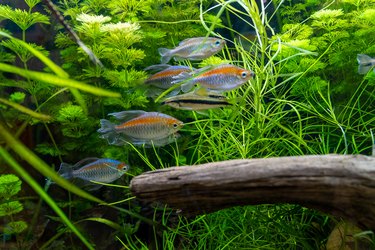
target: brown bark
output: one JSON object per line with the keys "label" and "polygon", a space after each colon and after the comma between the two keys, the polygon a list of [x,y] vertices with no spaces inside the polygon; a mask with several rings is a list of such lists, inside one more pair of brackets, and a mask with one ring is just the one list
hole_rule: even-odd
{"label": "brown bark", "polygon": [[375,230],[375,157],[369,157],[361,155],[324,155],[322,156],[306,156],[235,160],[211,163],[200,165],[168,168],[144,173],[134,178],[130,185],[131,191],[137,198],[146,202],[160,202],[168,205],[173,208],[181,209],[182,214],[189,216],[207,213],[233,206],[256,204],[292,203],[319,210],[337,216],[345,218],[352,221],[364,229]]}

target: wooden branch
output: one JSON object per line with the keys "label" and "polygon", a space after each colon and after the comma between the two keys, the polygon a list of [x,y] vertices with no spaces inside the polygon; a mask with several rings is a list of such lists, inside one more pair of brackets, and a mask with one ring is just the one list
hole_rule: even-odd
{"label": "wooden branch", "polygon": [[189,216],[207,213],[233,206],[255,204],[293,203],[320,210],[333,215],[345,218],[352,221],[364,229],[375,230],[375,157],[369,157],[361,155],[326,155],[322,156],[305,156],[223,161],[194,166],[174,167],[144,173],[132,179],[130,186],[132,193],[139,199],[146,202],[160,202],[168,205],[173,208],[181,209],[182,214]]}

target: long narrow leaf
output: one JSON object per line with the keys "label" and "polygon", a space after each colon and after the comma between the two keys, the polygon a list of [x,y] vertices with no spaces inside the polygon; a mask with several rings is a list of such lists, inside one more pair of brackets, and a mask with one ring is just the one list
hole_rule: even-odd
{"label": "long narrow leaf", "polygon": [[54,201],[43,189],[14,159],[4,148],[0,147],[0,154],[5,161],[32,187],[39,195],[55,212],[62,220],[66,225],[68,227],[72,230],[72,232],[76,234],[79,239],[85,244],[88,249],[94,249],[94,248],[75,226],[58,206]]}
{"label": "long narrow leaf", "polygon": [[0,63],[0,70],[3,71],[20,75],[27,78],[52,84],[57,86],[73,88],[79,89],[93,94],[99,96],[118,97],[122,96],[118,93],[117,93],[99,88],[71,79],[66,78],[62,78],[58,76],[52,74],[40,72],[33,71],[22,69],[17,67],[2,63]]}
{"label": "long narrow leaf", "polygon": [[29,149],[20,142],[0,123],[0,135],[6,142],[9,146],[11,148],[22,158],[26,161],[38,171],[43,175],[49,178],[67,190],[77,195],[89,200],[100,203],[105,203],[105,202],[80,189],[74,185],[58,175],[55,171],[51,170],[49,166]]}
{"label": "long narrow leaf", "polygon": [[12,107],[15,109],[16,109],[21,112],[31,116],[37,119],[47,121],[51,120],[52,118],[51,116],[39,113],[32,110],[21,105],[17,103],[6,100],[7,99],[0,98],[0,102]]}
{"label": "long narrow leaf", "polygon": [[16,40],[23,46],[27,49],[35,56],[39,59],[57,75],[64,78],[68,78],[70,76],[66,72],[52,61],[42,53],[36,49],[31,46],[27,43],[19,39],[13,37],[4,32],[1,32],[0,30],[0,35],[8,38],[14,40]]}

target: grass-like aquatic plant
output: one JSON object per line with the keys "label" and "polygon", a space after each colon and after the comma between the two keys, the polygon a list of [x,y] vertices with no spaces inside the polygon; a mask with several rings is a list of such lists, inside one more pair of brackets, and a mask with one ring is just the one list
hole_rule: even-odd
{"label": "grass-like aquatic plant", "polygon": [[[374,73],[369,73],[364,77],[356,74],[356,53],[374,53],[373,3],[365,1],[359,6],[357,1],[324,2],[310,1],[303,3],[280,0],[269,1],[241,0],[221,1],[133,1],[129,0],[73,1],[59,1],[58,7],[85,44],[94,52],[103,64],[103,68],[93,64],[79,46],[61,29],[55,37],[55,44],[59,48],[63,62],[61,68],[48,58],[49,52],[41,46],[28,43],[28,29],[37,23],[48,24],[48,18],[42,14],[32,14],[39,0],[26,0],[29,11],[17,10],[1,5],[0,17],[14,22],[21,29],[21,39],[17,39],[4,30],[0,33],[3,38],[0,49],[0,87],[3,91],[0,97],[0,153],[5,160],[50,206],[60,217],[49,214],[49,218],[61,226],[49,240],[42,241],[42,249],[55,246],[63,247],[73,244],[68,232],[74,232],[87,247],[92,248],[92,244],[117,244],[129,249],[146,249],[151,245],[157,249],[189,248],[210,249],[264,248],[269,249],[314,249],[323,247],[334,222],[330,217],[297,205],[264,205],[232,208],[187,220],[164,206],[139,204],[127,189],[130,177],[146,171],[177,165],[190,165],[231,159],[295,155],[339,153],[344,154],[370,154],[372,145],[371,130],[375,127],[374,110]],[[215,36],[224,37],[228,45],[223,52],[200,62],[175,62],[199,68],[211,64],[230,63],[255,71],[255,78],[238,89],[226,94],[238,102],[232,107],[209,111],[205,114],[186,111],[177,112],[167,107],[161,107],[144,96],[143,89],[139,87],[146,75],[143,68],[159,62],[158,47],[172,47],[185,38],[197,36]],[[108,146],[96,133],[100,120],[108,113],[131,109],[143,109],[149,111],[161,111],[175,116],[186,123],[177,142],[161,148],[141,148],[126,144],[122,147]],[[94,196],[58,177],[49,165],[63,161],[76,162],[88,156],[105,157],[124,161],[131,166],[129,174],[114,184],[107,185]],[[51,178],[74,195],[61,198],[54,185],[49,196],[36,180],[40,175],[26,172],[22,158],[40,173]],[[105,242],[96,242],[86,234],[93,228],[90,223],[98,223],[106,228],[101,233],[110,232]],[[31,128],[36,135],[34,151],[18,138]],[[30,61],[39,59],[48,68],[44,71],[30,70]],[[236,18],[255,35],[248,37],[244,31],[236,30]],[[373,233],[367,231],[366,236],[370,246],[375,246]],[[17,57],[21,64],[13,65]],[[15,154],[10,155],[7,149],[12,149]],[[105,202],[106,206],[94,206]],[[145,230],[153,235],[144,235]]]}

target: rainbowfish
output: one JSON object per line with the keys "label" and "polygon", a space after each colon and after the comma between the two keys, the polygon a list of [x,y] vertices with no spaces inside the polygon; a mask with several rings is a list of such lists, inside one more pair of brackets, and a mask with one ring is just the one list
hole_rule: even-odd
{"label": "rainbowfish", "polygon": [[204,110],[213,108],[217,108],[227,106],[231,104],[225,95],[219,94],[215,92],[210,92],[204,91],[203,93],[201,88],[200,90],[188,93],[167,98],[160,104],[164,105],[168,105],[177,109],[188,110]]}
{"label": "rainbowfish", "polygon": [[251,79],[255,75],[253,71],[247,70],[234,65],[226,64],[222,64],[217,66],[210,66],[206,67],[193,71],[189,73],[183,72],[177,76],[174,77],[175,80],[172,83],[176,84],[182,82],[181,90],[184,92],[191,90],[194,85],[199,84],[204,88],[208,90],[220,92],[227,91],[240,87],[243,84]]}
{"label": "rainbowfish", "polygon": [[194,60],[201,60],[209,57],[215,54],[221,50],[224,46],[226,42],[222,39],[211,37],[197,37],[193,38],[186,39],[180,42],[178,46],[172,49],[160,48],[159,47],[158,51],[161,56],[161,63],[168,63],[173,56],[177,60],[185,59]]}
{"label": "rainbowfish", "polygon": [[361,74],[365,74],[373,68],[374,68],[373,70],[375,73],[375,67],[374,69],[375,63],[375,59],[370,57],[370,56],[363,54],[358,54],[357,57],[358,65],[359,63],[358,69],[358,73]]}
{"label": "rainbowfish", "polygon": [[[94,181],[98,182],[109,183],[114,181],[120,178],[129,168],[129,166],[122,162],[116,160],[110,159],[86,158],[73,165],[65,163],[61,163],[60,168],[58,172],[62,177],[68,179],[75,178],[79,178],[86,181]],[[87,163],[84,165],[82,164]]]}
{"label": "rainbowfish", "polygon": [[[157,65],[153,65],[148,67],[144,69],[145,71],[156,70],[162,70],[152,75],[147,79],[146,79],[144,83],[148,85],[153,87],[148,89],[147,94],[149,96],[156,96],[160,94],[167,89],[175,85],[173,83],[172,85],[173,78],[183,72],[191,72],[192,70],[190,67],[186,66],[174,66],[166,64],[161,64]],[[177,89],[172,91],[170,95],[176,95],[180,90],[180,88]]]}
{"label": "rainbowfish", "polygon": [[101,127],[97,132],[102,133],[101,138],[107,139],[109,144],[122,145],[126,142],[129,142],[135,145],[146,145],[163,146],[172,142],[173,142],[176,137],[176,132],[183,127],[183,123],[177,119],[168,115],[156,112],[147,112],[140,110],[134,110],[107,114],[114,117],[123,123],[119,124],[114,124],[105,119],[100,119]]}

